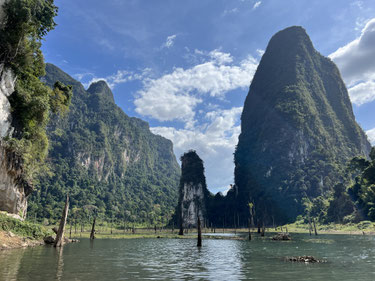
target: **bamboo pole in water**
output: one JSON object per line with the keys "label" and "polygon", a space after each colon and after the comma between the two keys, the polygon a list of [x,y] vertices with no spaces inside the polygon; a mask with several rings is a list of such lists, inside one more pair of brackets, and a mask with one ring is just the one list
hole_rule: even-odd
{"label": "bamboo pole in water", "polygon": [[65,227],[67,219],[69,207],[69,195],[67,195],[65,205],[61,219],[58,231],[56,235],[55,244],[54,242],[54,247],[59,247],[63,246],[64,242],[64,235]]}

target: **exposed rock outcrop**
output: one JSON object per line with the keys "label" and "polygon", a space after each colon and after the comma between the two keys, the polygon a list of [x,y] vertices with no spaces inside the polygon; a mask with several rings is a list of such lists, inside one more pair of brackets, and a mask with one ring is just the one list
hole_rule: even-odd
{"label": "exposed rock outcrop", "polygon": [[286,260],[288,261],[295,262],[312,263],[325,263],[328,261],[324,260],[320,260],[315,258],[316,257],[310,256],[298,256],[296,257],[287,257]]}
{"label": "exposed rock outcrop", "polygon": [[199,217],[201,222],[204,222],[206,218],[207,202],[209,195],[204,174],[204,169],[203,162],[195,151],[190,151],[181,156],[182,168],[181,167],[182,172],[180,181],[178,211],[180,223],[180,233],[182,228],[183,229],[196,226],[198,218]]}
{"label": "exposed rock outcrop", "polygon": [[272,240],[281,241],[286,241],[291,240],[291,235],[290,237],[289,233],[279,233],[272,237]]}
{"label": "exposed rock outcrop", "polygon": [[15,82],[16,81],[15,77],[10,69],[5,69],[3,64],[0,64],[0,139],[1,139],[10,135],[12,131],[11,124],[11,106],[9,102],[8,97],[14,92]]}
{"label": "exposed rock outcrop", "polygon": [[11,126],[11,110],[8,98],[14,91],[15,83],[16,79],[10,69],[5,69],[1,63],[0,68],[0,211],[5,211],[9,213],[18,215],[22,218],[25,218],[27,207],[27,198],[32,190],[31,184],[24,180],[24,176],[21,158],[5,146],[4,138],[5,139],[11,136],[13,129]]}

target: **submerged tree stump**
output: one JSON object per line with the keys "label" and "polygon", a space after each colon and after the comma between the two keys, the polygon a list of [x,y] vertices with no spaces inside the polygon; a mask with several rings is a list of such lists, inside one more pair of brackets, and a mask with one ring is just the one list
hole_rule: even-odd
{"label": "submerged tree stump", "polygon": [[201,247],[202,245],[202,239],[201,228],[201,224],[199,216],[198,219],[197,225],[198,231],[198,236],[197,247]]}
{"label": "submerged tree stump", "polygon": [[324,260],[320,260],[315,258],[316,257],[310,256],[298,256],[296,257],[286,257],[287,262],[288,261],[295,262],[312,263],[325,263],[328,261]]}
{"label": "submerged tree stump", "polygon": [[95,231],[96,217],[94,217],[94,218],[91,231],[90,236],[90,240],[96,239],[95,238]]}
{"label": "submerged tree stump", "polygon": [[64,242],[64,235],[65,227],[67,219],[69,208],[69,195],[67,195],[65,205],[61,219],[58,231],[57,231],[54,247],[59,247],[63,246]]}
{"label": "submerged tree stump", "polygon": [[291,240],[291,235],[290,237],[289,233],[279,233],[271,238],[273,239],[271,240],[276,240],[280,241],[285,240],[283,241],[290,240]]}
{"label": "submerged tree stump", "polygon": [[313,218],[313,222],[314,230],[316,237],[318,235],[315,221],[315,218]]}

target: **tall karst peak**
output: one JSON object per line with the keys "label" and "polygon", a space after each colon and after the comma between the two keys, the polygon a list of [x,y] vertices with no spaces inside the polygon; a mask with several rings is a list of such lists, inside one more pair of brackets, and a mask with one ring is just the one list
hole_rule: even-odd
{"label": "tall karst peak", "polygon": [[107,83],[103,80],[98,80],[100,81],[93,82],[89,87],[87,90],[88,93],[93,94],[102,94],[109,97],[113,100],[113,94],[110,88]]}
{"label": "tall karst peak", "polygon": [[303,202],[328,193],[338,181],[348,160],[357,155],[368,155],[370,146],[364,133],[355,120],[348,92],[337,68],[333,62],[317,52],[303,27],[293,26],[276,33],[270,41],[255,74],[246,100],[241,118],[241,132],[235,155],[235,180],[238,190],[239,206],[237,212],[246,214],[248,202],[254,202],[258,213],[268,218],[272,217],[281,222],[290,221],[303,212]]}

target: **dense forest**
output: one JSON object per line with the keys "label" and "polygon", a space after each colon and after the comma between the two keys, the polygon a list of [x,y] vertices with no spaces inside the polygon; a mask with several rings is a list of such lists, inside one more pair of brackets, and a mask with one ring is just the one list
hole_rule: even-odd
{"label": "dense forest", "polygon": [[29,202],[29,217],[40,219],[55,220],[60,216],[59,206],[69,192],[74,217],[80,220],[87,219],[94,211],[102,218],[111,219],[143,224],[166,223],[170,218],[176,205],[178,197],[178,183],[180,170],[173,152],[172,142],[160,136],[152,134],[147,123],[139,119],[127,116],[115,103],[112,92],[104,81],[93,83],[86,91],[82,85],[54,65],[47,64],[46,74],[41,80],[49,86],[53,86],[57,80],[73,87],[73,96],[69,112],[63,117],[51,118],[48,127],[48,136],[50,140],[50,147],[47,163],[49,167],[49,171],[41,177],[38,185]]}

